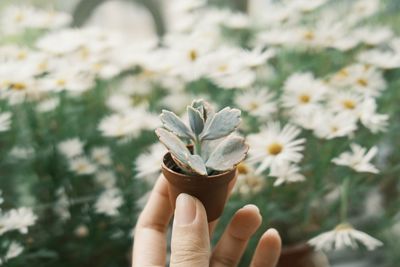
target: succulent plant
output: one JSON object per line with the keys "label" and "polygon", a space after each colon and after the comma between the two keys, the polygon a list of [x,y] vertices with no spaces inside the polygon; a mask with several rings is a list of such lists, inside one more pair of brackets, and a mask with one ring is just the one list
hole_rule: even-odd
{"label": "succulent plant", "polygon": [[248,150],[248,146],[243,137],[233,134],[241,121],[241,111],[237,109],[226,107],[218,112],[205,100],[194,100],[191,105],[187,107],[189,125],[187,125],[176,115],[172,112],[164,109],[160,117],[164,127],[156,129],[156,133],[159,139],[167,148],[170,152],[173,160],[180,168],[184,172],[190,175],[200,175],[204,176],[226,171],[231,170],[245,158]]}

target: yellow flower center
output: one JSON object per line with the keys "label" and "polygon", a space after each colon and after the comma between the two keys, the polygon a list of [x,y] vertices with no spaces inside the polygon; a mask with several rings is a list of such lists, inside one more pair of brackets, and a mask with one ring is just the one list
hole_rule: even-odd
{"label": "yellow flower center", "polygon": [[345,223],[340,223],[342,224],[337,225],[334,230],[337,231],[350,230],[354,228],[349,224]]}
{"label": "yellow flower center", "polygon": [[240,174],[244,174],[244,175],[248,173],[249,171],[249,170],[248,166],[244,163],[240,163],[237,167],[238,173]]}
{"label": "yellow flower center", "polygon": [[198,57],[198,55],[196,51],[192,49],[192,50],[189,51],[188,55],[190,60],[192,61],[196,61],[196,60]]}
{"label": "yellow flower center", "polygon": [[343,78],[348,77],[349,73],[347,69],[345,68],[341,69],[337,74],[338,76]]}
{"label": "yellow flower center", "polygon": [[66,80],[64,79],[58,79],[56,82],[57,85],[61,87],[65,86],[66,84]]}
{"label": "yellow flower center", "polygon": [[311,97],[309,95],[305,94],[301,94],[299,97],[299,101],[304,104],[306,104],[310,102]]}
{"label": "yellow flower center", "polygon": [[19,91],[24,90],[27,88],[26,84],[21,82],[15,82],[17,83],[12,83],[10,86],[11,89]]}
{"label": "yellow flower center", "polygon": [[350,99],[346,99],[348,100],[344,100],[343,99],[342,104],[345,109],[354,110],[356,106],[356,105],[355,101],[354,101]]}
{"label": "yellow flower center", "polygon": [[304,39],[308,40],[309,41],[313,40],[315,37],[315,36],[314,32],[310,31],[308,31],[304,33]]}
{"label": "yellow flower center", "polygon": [[368,81],[366,79],[362,78],[361,78],[357,80],[357,84],[364,87],[368,86]]}
{"label": "yellow flower center", "polygon": [[281,144],[277,143],[273,143],[271,144],[267,147],[267,149],[268,153],[272,155],[277,155],[281,153],[283,149],[283,146]]}
{"label": "yellow flower center", "polygon": [[224,65],[220,65],[218,68],[218,71],[223,72],[225,72],[227,70],[228,66],[226,64],[222,64]]}
{"label": "yellow flower center", "polygon": [[259,107],[259,103],[255,102],[251,102],[249,105],[249,109],[252,110],[254,110],[258,108]]}

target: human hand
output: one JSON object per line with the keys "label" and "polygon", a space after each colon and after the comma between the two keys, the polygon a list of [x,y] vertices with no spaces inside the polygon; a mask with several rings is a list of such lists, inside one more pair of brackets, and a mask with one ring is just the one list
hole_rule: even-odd
{"label": "human hand", "polygon": [[[208,224],[205,209],[199,200],[186,194],[180,194],[177,199],[172,231],[170,267],[203,267],[207,266],[218,267],[228,267],[237,266],[250,238],[260,226],[262,218],[257,207],[253,205],[247,205],[237,211],[214,249],[211,252],[210,240],[217,221]],[[158,267],[165,266],[167,245],[166,238],[166,231],[173,212],[169,201],[167,183],[164,177],[160,176],[146,205],[138,220],[135,232],[132,267]],[[274,267],[280,254],[281,242],[278,232],[271,228],[263,234],[259,241],[250,266],[255,267]]]}

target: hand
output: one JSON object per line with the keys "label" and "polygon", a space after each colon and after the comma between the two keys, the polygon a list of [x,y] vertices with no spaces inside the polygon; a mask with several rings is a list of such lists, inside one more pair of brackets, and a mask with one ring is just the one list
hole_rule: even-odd
{"label": "hand", "polygon": [[[210,238],[216,225],[217,221],[208,224],[205,209],[199,200],[186,194],[182,194],[177,197],[172,233],[170,267],[203,267],[207,266],[218,267],[228,267],[237,266],[250,238],[260,226],[262,218],[257,207],[253,205],[247,205],[237,211],[217,244],[211,253]],[[136,226],[133,253],[133,267],[165,266],[167,245],[166,240],[166,231],[173,212],[168,197],[167,182],[162,175],[155,186],[149,200],[140,216]],[[259,241],[250,266],[255,267],[274,267],[280,254],[281,242],[278,232],[273,228],[264,233]]]}

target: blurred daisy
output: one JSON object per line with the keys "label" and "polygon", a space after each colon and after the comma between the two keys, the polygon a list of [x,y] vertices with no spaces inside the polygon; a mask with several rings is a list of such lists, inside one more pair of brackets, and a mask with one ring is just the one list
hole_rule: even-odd
{"label": "blurred daisy", "polygon": [[256,134],[252,134],[248,136],[248,142],[250,146],[249,155],[249,159],[251,162],[260,163],[256,171],[259,174],[268,168],[275,169],[286,162],[299,162],[303,156],[301,152],[304,148],[305,138],[297,138],[301,132],[298,128],[292,125],[288,124],[281,129],[279,122],[269,122],[266,127]]}
{"label": "blurred daisy", "polygon": [[11,112],[2,112],[4,113],[0,113],[0,132],[8,131],[10,129],[11,125],[11,116],[12,116]]}
{"label": "blurred daisy", "polygon": [[51,97],[53,98],[49,98],[42,101],[37,104],[36,109],[37,111],[42,113],[49,112],[55,109],[59,106],[60,102],[60,99],[57,97]]}
{"label": "blurred daisy", "polygon": [[282,98],[283,106],[289,108],[302,109],[313,108],[323,100],[327,91],[326,85],[325,85],[320,81],[314,78],[312,73],[295,73],[288,78],[285,83],[284,88],[284,93]]}
{"label": "blurred daisy", "polygon": [[373,147],[368,151],[364,148],[357,144],[353,143],[350,144],[351,152],[345,152],[340,155],[336,158],[332,159],[332,163],[333,162],[338,165],[347,166],[353,169],[358,172],[362,172],[379,173],[379,170],[372,164],[370,162],[375,155],[376,155],[378,151],[377,147]]}
{"label": "blurred daisy", "polygon": [[386,131],[388,124],[389,115],[385,114],[380,114],[376,113],[377,105],[375,99],[371,98],[368,98],[363,101],[361,108],[361,115],[360,119],[361,123],[373,133],[381,132]]}
{"label": "blurred daisy", "polygon": [[241,162],[237,167],[238,174],[236,183],[233,192],[241,196],[245,197],[257,194],[265,187],[266,183],[264,177],[256,174],[253,166],[247,162]]}
{"label": "blurred daisy", "polygon": [[109,148],[107,147],[96,147],[91,150],[91,157],[97,164],[107,166],[111,164],[112,162],[111,156],[111,152]]}
{"label": "blurred daisy", "polygon": [[273,100],[275,96],[274,94],[270,92],[267,88],[261,88],[258,90],[249,90],[237,95],[235,98],[235,102],[238,107],[243,110],[248,112],[252,116],[263,118],[271,118],[272,114],[276,113],[277,109],[277,103]]}
{"label": "blurred daisy", "polygon": [[97,170],[97,166],[91,162],[88,158],[84,156],[79,156],[81,157],[77,157],[70,159],[69,164],[69,169],[73,172],[79,175],[87,175],[92,174]]}
{"label": "blurred daisy", "polygon": [[331,139],[339,137],[348,136],[354,133],[357,129],[357,118],[354,116],[350,116],[345,112],[334,114],[329,111],[321,109],[319,113],[315,114],[315,120],[313,126],[314,133],[317,137],[327,139]]}
{"label": "blurred daisy", "polygon": [[115,186],[117,178],[114,172],[110,170],[101,170],[103,171],[98,171],[95,176],[95,180],[97,183],[105,188],[111,188]]}
{"label": "blurred daisy", "polygon": [[81,155],[83,152],[83,142],[78,138],[72,138],[63,141],[58,144],[57,147],[60,153],[67,157],[68,158],[72,158]]}
{"label": "blurred daisy", "polygon": [[285,162],[280,165],[276,166],[273,170],[271,167],[271,171],[269,175],[277,178],[274,183],[274,186],[279,186],[285,183],[289,183],[305,181],[305,177],[301,174],[299,173],[300,169],[297,165],[288,163],[289,162]]}
{"label": "blurred daisy", "polygon": [[[3,258],[4,258],[5,261],[11,260],[10,259],[18,257],[23,251],[24,248],[19,243],[12,241],[8,247],[7,251]],[[1,259],[0,261],[0,266],[1,264]]]}
{"label": "blurred daisy", "polygon": [[123,203],[124,202],[119,189],[113,188],[109,189],[108,189],[101,194],[94,205],[96,213],[104,214],[108,216],[115,216],[119,214],[118,209]]}
{"label": "blurred daisy", "polygon": [[28,227],[34,225],[37,219],[37,217],[30,208],[21,207],[17,209],[13,209],[1,215],[0,216],[0,235],[4,234],[4,233],[9,231],[18,230],[20,233],[25,234],[28,232]]}
{"label": "blurred daisy", "polygon": [[23,159],[27,159],[31,158],[34,154],[35,152],[33,148],[32,147],[28,147],[16,146],[14,147],[13,147],[9,154],[13,158],[22,160]]}
{"label": "blurred daisy", "polygon": [[154,183],[156,179],[159,175],[161,171],[160,167],[162,163],[163,157],[166,151],[163,145],[157,143],[149,147],[148,151],[143,153],[136,159],[135,164],[135,168],[137,172],[136,177]]}
{"label": "blurred daisy", "polygon": [[347,224],[340,224],[332,230],[321,234],[315,237],[307,242],[317,250],[323,250],[327,251],[345,249],[343,248],[350,247],[354,249],[358,248],[358,242],[364,246],[369,250],[373,250],[378,247],[383,245],[382,242],[374,238],[363,232],[354,229],[351,225]]}

